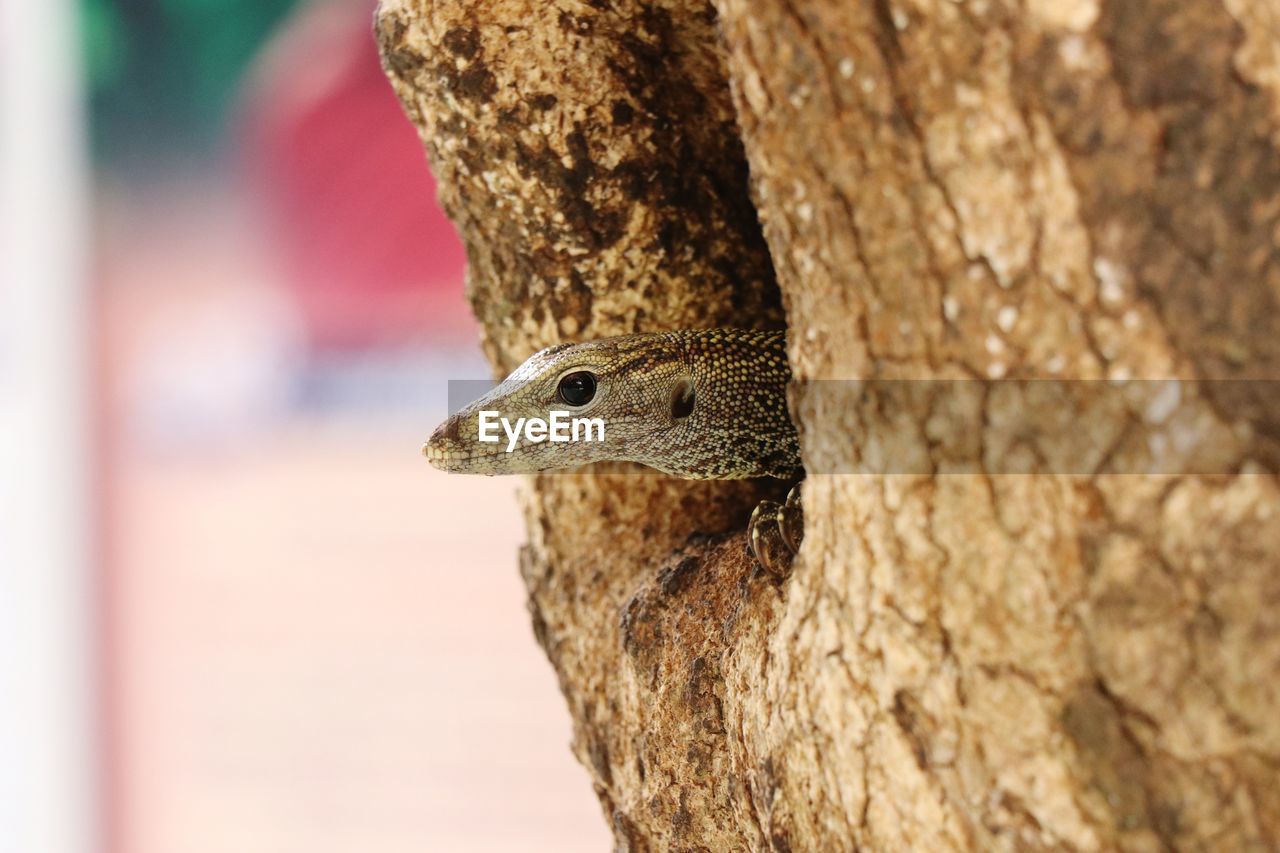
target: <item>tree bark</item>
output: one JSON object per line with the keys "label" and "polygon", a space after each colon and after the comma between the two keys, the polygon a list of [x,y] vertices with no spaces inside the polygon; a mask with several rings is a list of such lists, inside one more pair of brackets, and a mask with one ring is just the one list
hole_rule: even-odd
{"label": "tree bark", "polygon": [[[806,537],[792,576],[776,583],[743,553],[745,519],[769,485],[682,482],[625,470],[533,477],[524,499],[530,539],[521,559],[535,631],[557,673],[575,723],[575,745],[622,849],[1268,849],[1280,841],[1280,406],[1266,381],[1280,374],[1280,5],[1254,0],[1030,0],[1007,2],[778,0],[654,1],[383,0],[377,27],[388,73],[421,134],[470,257],[469,291],[498,374],[546,344],[626,332],[717,325],[780,327],[784,302],[804,456]],[[985,382],[972,434],[949,428],[936,391],[952,379]],[[1009,442],[1000,425],[1063,415],[1082,425],[1078,442]],[[891,407],[875,385],[858,397],[830,393],[830,382],[852,378],[934,380],[927,391]],[[1172,406],[1141,383],[1119,408],[1111,384],[1134,377],[1188,379]],[[918,470],[877,470],[868,447],[923,462]],[[1013,378],[1062,379],[1052,405]]]}

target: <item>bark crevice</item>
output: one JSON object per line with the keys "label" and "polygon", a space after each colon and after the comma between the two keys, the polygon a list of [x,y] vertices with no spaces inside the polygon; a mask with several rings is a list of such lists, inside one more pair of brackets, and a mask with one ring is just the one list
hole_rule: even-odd
{"label": "bark crevice", "polygon": [[[802,380],[860,377],[991,381],[977,398],[977,434],[957,433],[937,395],[836,399],[799,386],[792,402],[808,470],[857,470],[868,437],[929,460],[930,474],[812,475],[804,485],[806,536],[794,573],[778,585],[745,554],[743,530],[753,504],[786,484],[686,483],[615,467],[531,478],[523,502],[531,540],[520,556],[535,634],[553,664],[575,723],[574,749],[592,779],[620,849],[995,849],[1262,848],[1280,842],[1280,523],[1280,409],[1259,379],[1280,379],[1280,64],[1269,51],[1280,23],[1239,0],[1029,0],[960,5],[772,0],[553,2],[517,0],[383,0],[377,27],[388,74],[420,131],[470,259],[469,290],[496,373],[547,344],[612,334],[717,324],[782,328],[784,303],[793,371]],[[1158,419],[1141,391],[1112,411],[1081,381],[1050,402],[997,380],[1013,377],[1089,380],[1143,377],[1230,380],[1189,389]],[[1064,474],[1061,449],[999,432],[1019,406],[1088,431],[1089,475]],[[951,473],[959,461],[1019,453],[1026,474]],[[1172,459],[1169,476],[1132,475],[1156,458]]]}

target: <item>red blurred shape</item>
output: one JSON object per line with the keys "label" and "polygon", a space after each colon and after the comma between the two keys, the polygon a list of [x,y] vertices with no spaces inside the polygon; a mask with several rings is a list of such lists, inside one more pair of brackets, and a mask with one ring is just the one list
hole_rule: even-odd
{"label": "red blurred shape", "polygon": [[265,54],[253,76],[245,118],[244,151],[257,195],[264,205],[266,238],[278,250],[289,285],[296,291],[312,345],[320,349],[359,348],[435,336],[472,338],[474,326],[462,296],[465,256],[461,242],[436,201],[436,188],[420,143],[382,71],[372,31],[373,2],[311,3],[290,19]]}

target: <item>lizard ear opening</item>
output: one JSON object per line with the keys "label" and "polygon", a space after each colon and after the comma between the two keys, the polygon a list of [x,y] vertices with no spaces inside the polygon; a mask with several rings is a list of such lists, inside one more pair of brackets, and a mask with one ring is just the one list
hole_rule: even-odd
{"label": "lizard ear opening", "polygon": [[676,421],[680,421],[688,417],[693,413],[695,405],[695,392],[692,379],[688,377],[681,377],[673,387],[670,402],[671,418]]}

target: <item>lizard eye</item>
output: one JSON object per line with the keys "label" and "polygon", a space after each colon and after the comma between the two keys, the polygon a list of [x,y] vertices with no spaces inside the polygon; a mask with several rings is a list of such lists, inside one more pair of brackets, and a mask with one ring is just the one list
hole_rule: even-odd
{"label": "lizard eye", "polygon": [[557,394],[561,401],[567,405],[577,407],[585,405],[593,400],[597,387],[596,377],[588,371],[578,371],[563,376],[558,385]]}

